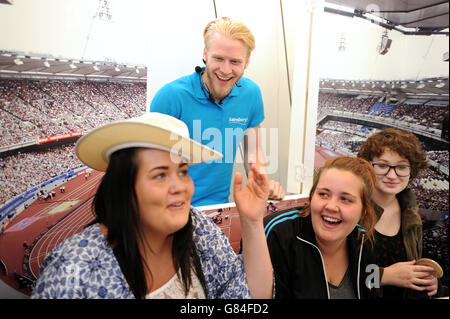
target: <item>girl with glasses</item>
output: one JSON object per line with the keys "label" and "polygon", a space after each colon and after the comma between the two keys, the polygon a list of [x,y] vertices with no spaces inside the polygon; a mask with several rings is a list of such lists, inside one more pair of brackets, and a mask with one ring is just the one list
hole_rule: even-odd
{"label": "girl with glasses", "polygon": [[438,287],[438,280],[431,275],[432,268],[414,264],[422,257],[422,224],[415,195],[408,187],[409,182],[417,176],[420,170],[425,169],[429,166],[426,157],[426,153],[421,149],[420,142],[414,134],[397,129],[388,128],[369,137],[359,151],[358,156],[365,159],[371,163],[377,176],[377,182],[372,197],[376,217],[375,232],[375,252],[377,263],[380,267],[382,292],[384,298],[416,298],[436,295]]}

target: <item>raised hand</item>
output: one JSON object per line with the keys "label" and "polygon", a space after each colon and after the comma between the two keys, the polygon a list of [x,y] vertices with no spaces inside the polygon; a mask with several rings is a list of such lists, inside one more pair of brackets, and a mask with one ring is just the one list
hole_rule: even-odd
{"label": "raised hand", "polygon": [[269,193],[269,182],[264,170],[258,170],[256,164],[251,164],[245,189],[242,189],[243,179],[240,173],[236,173],[234,184],[234,198],[240,217],[242,240],[242,255],[249,289],[253,298],[271,298],[273,290],[273,271],[264,231],[263,222],[263,218],[266,211],[266,205]]}
{"label": "raised hand", "polygon": [[236,173],[234,184],[234,199],[241,218],[243,218],[249,221],[261,221],[266,211],[266,205],[269,194],[269,181],[264,171],[260,172],[255,164],[250,164],[250,171],[248,175],[247,183],[245,189],[242,189],[243,179],[242,175],[240,173]]}

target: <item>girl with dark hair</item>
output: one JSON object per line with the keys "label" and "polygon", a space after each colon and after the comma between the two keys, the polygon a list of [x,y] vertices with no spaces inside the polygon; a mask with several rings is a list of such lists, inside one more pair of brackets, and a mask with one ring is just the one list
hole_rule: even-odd
{"label": "girl with dark hair", "polygon": [[220,158],[221,154],[190,139],[188,129],[184,123],[170,116],[158,113],[148,113],[142,117],[110,123],[94,130],[79,140],[76,147],[77,156],[87,165],[95,169],[106,171],[94,197],[93,208],[96,218],[90,225],[55,248],[44,261],[31,298],[257,298],[268,298],[272,296],[273,282],[272,269],[265,239],[262,221],[269,192],[268,179],[253,166],[249,175],[245,189],[242,189],[242,176],[238,173],[235,179],[234,196],[240,215],[242,234],[245,244],[242,256],[235,254],[223,232],[212,220],[189,204],[195,188],[187,170],[190,164]]}

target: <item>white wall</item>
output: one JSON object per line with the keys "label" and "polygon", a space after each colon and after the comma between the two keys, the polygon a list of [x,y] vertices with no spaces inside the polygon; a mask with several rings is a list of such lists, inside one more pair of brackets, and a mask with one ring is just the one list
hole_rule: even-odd
{"label": "white wall", "polygon": [[148,20],[149,8],[147,0],[109,0],[112,17],[112,22],[93,20],[98,8],[98,1],[88,0],[15,0],[12,5],[0,5],[0,28],[1,32],[0,41],[0,50],[29,52],[33,53],[50,54],[56,57],[102,61],[111,60],[123,63],[144,64],[146,60],[147,44],[144,37],[147,32],[146,24]]}
{"label": "white wall", "polygon": [[288,42],[293,48],[292,91],[292,98],[291,121],[289,139],[289,152],[287,182],[286,189],[290,192],[307,195],[313,183],[315,148],[315,137],[320,73],[319,68],[324,56],[321,44],[323,17],[323,1],[310,1],[298,2],[296,10],[289,10],[289,17],[297,23],[291,25],[296,29],[294,41]]}
{"label": "white wall", "polygon": [[[151,6],[149,14],[149,57],[148,64],[147,89],[148,103],[160,87],[165,84],[181,76],[191,74],[197,65],[202,66],[203,39],[202,35],[204,27],[209,21],[214,19],[214,11],[213,2],[209,0],[182,1],[178,0],[166,0],[162,1],[151,1]],[[149,102],[146,107],[149,108]]]}

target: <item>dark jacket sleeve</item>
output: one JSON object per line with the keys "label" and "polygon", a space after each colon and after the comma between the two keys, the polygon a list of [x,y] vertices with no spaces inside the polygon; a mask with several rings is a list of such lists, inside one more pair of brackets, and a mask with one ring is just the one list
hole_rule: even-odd
{"label": "dark jacket sleeve", "polygon": [[[288,241],[287,238],[291,237],[286,235],[286,231],[285,227],[274,227],[268,233],[266,230],[266,235],[268,247],[274,272],[275,282],[275,299],[285,298],[294,298],[290,284],[291,280],[291,271],[290,266],[292,257],[289,251]],[[265,227],[271,218],[264,218]]]}

